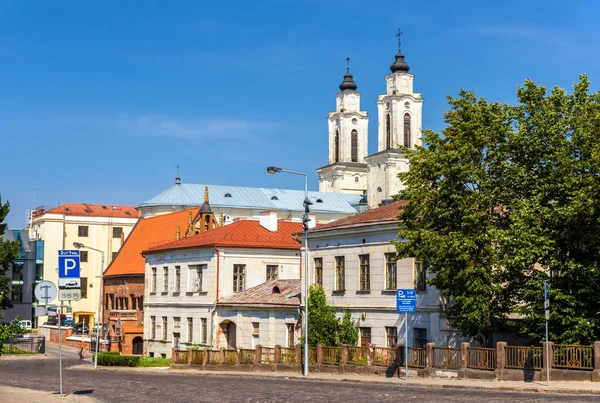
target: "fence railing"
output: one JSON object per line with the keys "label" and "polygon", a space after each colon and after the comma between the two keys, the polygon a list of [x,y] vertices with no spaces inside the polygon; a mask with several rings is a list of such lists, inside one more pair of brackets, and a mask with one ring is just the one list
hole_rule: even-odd
{"label": "fence railing", "polygon": [[3,340],[3,346],[4,354],[38,354],[45,354],[45,337],[41,337],[15,337],[11,340]]}
{"label": "fence railing", "polygon": [[296,363],[296,349],[294,348],[288,348],[282,347],[280,351],[281,351],[280,359],[282,364],[286,364],[291,365]]}
{"label": "fence railing", "polygon": [[339,365],[341,362],[341,348],[339,347],[327,347],[323,346],[322,348],[323,354],[323,358],[322,360],[323,364],[334,365]]}
{"label": "fence railing", "polygon": [[[309,347],[308,355],[309,361],[309,365],[316,365],[317,363],[317,348],[315,347]],[[301,350],[301,355],[300,359],[303,364],[304,362],[304,347],[302,347]]]}
{"label": "fence railing", "polygon": [[373,365],[379,366],[383,366],[388,367],[394,365],[396,362],[396,349],[392,348],[378,347],[373,347]]}
{"label": "fence railing", "polygon": [[505,367],[509,369],[531,369],[538,370],[543,368],[543,347],[519,346],[505,346],[505,354],[506,360]]}
{"label": "fence railing", "polygon": [[255,354],[256,354],[254,349],[240,349],[240,363],[243,364],[253,364],[255,359]]}
{"label": "fence railing", "polygon": [[461,366],[461,348],[448,348],[433,346],[433,362],[432,366],[436,368],[447,369],[453,369],[458,370]]}
{"label": "fence railing", "polygon": [[204,350],[191,350],[192,356],[191,364],[202,364],[204,359]]}
{"label": "fence railing", "polygon": [[260,362],[263,363],[267,364],[271,364],[275,363],[275,349],[271,347],[262,347],[261,349],[261,353]]}
{"label": "fence railing", "polygon": [[496,367],[496,349],[484,348],[468,347],[468,356],[467,367],[469,368],[489,370],[494,370]]}
{"label": "fence railing", "polygon": [[369,347],[359,347],[349,346],[347,350],[348,351],[347,362],[349,364],[360,366],[367,366],[369,362]]}
{"label": "fence railing", "polygon": [[237,362],[238,354],[237,350],[224,350],[224,364],[231,365],[235,365]]}
{"label": "fence railing", "polygon": [[175,363],[182,364],[187,364],[188,362],[188,356],[189,352],[186,350],[175,350],[174,353]]}
{"label": "fence railing", "polygon": [[409,361],[408,366],[412,367],[421,368],[425,368],[427,365],[427,360],[426,349],[422,348],[409,347]]}
{"label": "fence railing", "polygon": [[556,344],[552,344],[552,353],[554,358],[553,367],[558,368],[592,370],[594,369],[593,362],[593,346],[568,345]]}
{"label": "fence railing", "polygon": [[217,365],[220,363],[220,351],[218,350],[206,350],[207,358],[207,362],[208,364]]}

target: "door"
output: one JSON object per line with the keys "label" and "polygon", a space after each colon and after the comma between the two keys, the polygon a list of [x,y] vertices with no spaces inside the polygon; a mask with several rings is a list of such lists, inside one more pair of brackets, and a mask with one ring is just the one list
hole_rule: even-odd
{"label": "door", "polygon": [[236,324],[233,322],[229,322],[227,326],[227,348],[230,349],[236,349]]}
{"label": "door", "polygon": [[139,354],[139,355],[143,354],[143,338],[139,336],[138,336],[133,339],[132,344],[132,354]]}

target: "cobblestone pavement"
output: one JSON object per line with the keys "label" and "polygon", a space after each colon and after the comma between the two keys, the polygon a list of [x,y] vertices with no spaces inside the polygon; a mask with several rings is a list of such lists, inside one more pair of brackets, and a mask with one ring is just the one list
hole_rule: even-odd
{"label": "cobblestone pavement", "polygon": [[[120,371],[101,369],[81,368],[81,361],[72,358],[71,351],[64,360],[64,392],[86,395],[104,402],[283,402],[393,402],[401,401],[452,402],[518,402],[598,402],[599,396],[587,396],[453,389],[405,386],[397,384],[376,384],[349,382],[337,382],[264,376],[210,375],[194,372],[180,374],[156,371],[149,372],[137,371]],[[58,361],[51,350],[46,358],[34,359],[1,359],[0,364],[0,385],[50,391],[58,390]],[[26,390],[23,397],[26,402]]]}

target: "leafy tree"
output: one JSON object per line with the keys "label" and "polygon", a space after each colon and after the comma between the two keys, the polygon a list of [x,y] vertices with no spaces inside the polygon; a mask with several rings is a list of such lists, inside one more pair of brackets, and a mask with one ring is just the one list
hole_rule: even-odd
{"label": "leafy tree", "polygon": [[0,354],[1,356],[4,342],[12,342],[14,336],[19,336],[24,335],[28,330],[21,326],[20,318],[18,317],[8,324],[4,325],[0,325]]}
{"label": "leafy tree", "polygon": [[[12,308],[11,295],[12,294],[11,281],[10,277],[6,274],[9,268],[9,266],[18,256],[18,242],[14,241],[4,241],[3,236],[8,225],[3,222],[11,208],[8,202],[2,203],[0,195],[0,309]],[[0,318],[4,316],[0,311]]]}
{"label": "leafy tree", "polygon": [[589,94],[589,81],[583,75],[571,95],[556,87],[550,92],[528,80],[518,91],[518,105],[489,103],[472,92],[462,90],[457,98],[449,97],[450,110],[445,114],[446,127],[441,134],[425,130],[424,142],[429,146],[409,155],[411,170],[398,176],[407,187],[397,196],[408,201],[401,214],[402,224],[399,237],[407,241],[396,244],[399,256],[417,258],[428,263],[428,269],[435,275],[430,282],[449,299],[448,314],[457,329],[487,343],[493,330],[507,324],[508,313],[519,313],[522,319],[511,328],[512,332],[539,338],[543,333],[543,280],[550,279],[552,290],[552,337],[554,341],[587,343],[600,338],[600,302],[597,297],[600,287],[600,174],[600,93]]}
{"label": "leafy tree", "polygon": [[356,345],[358,342],[358,338],[359,326],[358,322],[352,319],[350,310],[346,308],[342,317],[339,321],[338,330],[338,345],[346,344],[351,345]]}

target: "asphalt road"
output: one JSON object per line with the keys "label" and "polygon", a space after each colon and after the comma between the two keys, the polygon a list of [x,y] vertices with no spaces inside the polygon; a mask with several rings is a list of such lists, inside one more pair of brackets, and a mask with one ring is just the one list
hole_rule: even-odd
{"label": "asphalt road", "polygon": [[[484,402],[488,403],[503,402],[598,402],[598,396],[554,395],[454,389],[440,389],[395,385],[321,381],[315,380],[223,375],[209,375],[191,371],[186,374],[135,372],[95,369],[90,364],[88,369],[81,368],[76,349],[65,349],[64,359],[63,386],[65,393],[85,394],[104,402],[309,402],[394,402],[403,401],[436,402]],[[4,360],[0,361],[0,385],[51,391],[58,391],[58,362],[56,348],[48,344],[47,357]]]}

